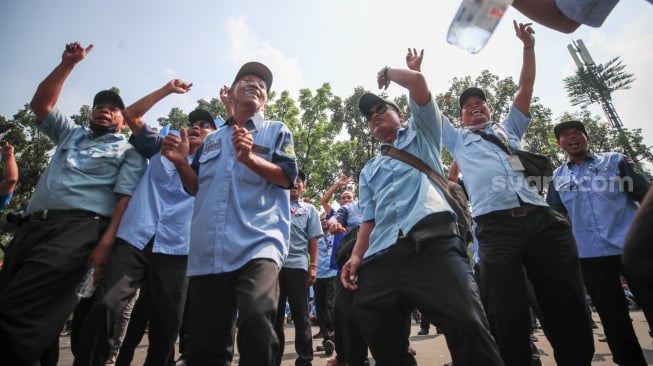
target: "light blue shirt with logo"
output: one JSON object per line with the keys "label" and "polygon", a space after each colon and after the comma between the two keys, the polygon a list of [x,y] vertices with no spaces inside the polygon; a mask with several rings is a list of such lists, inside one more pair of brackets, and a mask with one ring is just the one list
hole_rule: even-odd
{"label": "light blue shirt with logo", "polygon": [[[317,238],[323,235],[319,214],[314,206],[300,200],[290,204],[291,220],[291,225],[289,247],[289,253],[283,263],[283,268],[300,269],[307,270],[309,263],[309,255],[308,248],[309,240],[313,238]],[[319,259],[319,250],[318,252],[318,261]]]}
{"label": "light blue shirt with logo", "polygon": [[[188,268],[188,276],[225,273],[237,270],[253,259],[264,258],[272,260],[280,267],[287,254],[290,235],[290,201],[288,187],[280,187],[268,181],[237,160],[231,136],[232,120],[207,136],[195,155],[192,166],[198,174],[198,189],[195,199],[192,222]],[[256,115],[251,120],[256,130],[252,135],[254,142],[253,153],[260,157],[281,167],[292,183],[295,179],[298,171],[294,155],[292,134],[282,122],[264,121],[261,115]]]}
{"label": "light blue shirt with logo", "polygon": [[569,215],[580,258],[586,258],[621,255],[625,237],[638,207],[628,190],[635,188],[635,195],[641,200],[648,189],[649,184],[641,174],[627,174],[627,159],[624,155],[614,152],[596,154],[589,151],[587,156],[581,164],[577,165],[570,161],[555,169],[547,196],[547,201],[553,209]]}
{"label": "light blue shirt with logo", "polygon": [[[415,224],[427,215],[440,212],[450,212],[454,220],[455,215],[438,187],[422,172],[403,162],[388,156],[380,155],[368,161],[360,174],[359,200],[364,222],[375,220],[375,226],[370,236],[369,247],[364,256],[366,258],[374,255],[388,248],[396,243],[400,233],[407,234]],[[439,109],[432,99],[424,106],[420,106],[411,98],[410,105],[412,114],[407,127],[399,130],[397,139],[391,144],[396,148],[406,151],[418,157],[438,173],[443,174],[440,158],[442,122]]]}
{"label": "light blue shirt with logo", "polygon": [[[150,163],[144,175],[135,191],[123,216],[116,236],[124,240],[139,250],[143,250],[150,240],[154,237],[152,252],[173,255],[187,255],[190,237],[190,225],[193,209],[194,198],[185,191],[175,165],[159,153],[152,155],[142,154],[150,159]],[[139,152],[152,152],[160,150],[160,143],[159,134],[145,124],[131,142]],[[154,145],[159,148],[150,148]]]}
{"label": "light blue shirt with logo", "polygon": [[[520,200],[525,203],[541,206],[546,206],[544,199],[539,195],[536,188],[529,185],[522,171],[515,171],[508,160],[509,155],[498,146],[466,128],[455,128],[446,117],[443,121],[442,142],[457,163],[465,179],[465,187],[469,195],[472,208],[472,215],[476,217],[496,211],[520,207]],[[522,150],[521,140],[530,123],[530,116],[526,116],[512,104],[508,114],[502,123],[492,122],[482,130],[488,134],[493,134],[503,141],[507,141],[511,150]],[[545,185],[549,182],[539,183]]]}
{"label": "light blue shirt with logo", "polygon": [[119,195],[131,196],[139,182],[147,166],[147,162],[134,148],[121,133],[107,134],[95,138],[89,128],[77,125],[61,113],[58,109],[53,108],[44,121],[36,126],[58,146],[50,162],[41,176],[26,210],[27,214],[48,209],[70,210],[76,209],[91,211],[105,217],[112,217]]}

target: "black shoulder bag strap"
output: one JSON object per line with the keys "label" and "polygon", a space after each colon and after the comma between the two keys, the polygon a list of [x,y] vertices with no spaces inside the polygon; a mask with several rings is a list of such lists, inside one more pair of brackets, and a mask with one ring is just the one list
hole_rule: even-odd
{"label": "black shoulder bag strap", "polygon": [[479,131],[477,132],[473,132],[479,135],[484,139],[498,146],[505,152],[509,155],[511,155],[512,154],[510,150],[498,137],[493,134],[489,134],[483,131]]}
{"label": "black shoulder bag strap", "polygon": [[450,183],[458,185],[446,179],[440,174],[434,170],[421,160],[412,154],[402,150],[397,149],[389,145],[383,145],[381,148],[381,154],[394,158],[408,164],[424,173],[438,186],[445,196],[449,204],[458,217],[461,238],[467,240],[468,233],[471,233],[471,216],[468,207],[462,207],[462,204],[452,196],[448,187]]}

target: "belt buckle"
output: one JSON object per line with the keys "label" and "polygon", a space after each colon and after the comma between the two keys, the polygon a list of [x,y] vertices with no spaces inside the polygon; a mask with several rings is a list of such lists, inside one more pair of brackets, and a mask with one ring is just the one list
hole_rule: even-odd
{"label": "belt buckle", "polygon": [[527,215],[527,211],[526,207],[520,206],[521,207],[512,208],[511,211],[511,216],[514,217],[524,217]]}

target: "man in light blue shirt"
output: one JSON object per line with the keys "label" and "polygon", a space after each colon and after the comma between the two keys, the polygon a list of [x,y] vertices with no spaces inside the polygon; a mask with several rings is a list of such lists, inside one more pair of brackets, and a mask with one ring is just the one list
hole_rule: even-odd
{"label": "man in light blue shirt", "polygon": [[[354,290],[354,307],[362,332],[378,365],[411,365],[416,363],[414,356],[408,352],[409,344],[406,326],[415,307],[422,309],[425,316],[443,325],[454,364],[503,365],[493,338],[490,333],[466,252],[465,244],[457,231],[454,214],[442,192],[424,173],[401,161],[382,155],[368,161],[360,174],[359,185],[360,206],[363,214],[356,244],[349,260],[342,268],[341,280],[347,289]],[[427,86],[424,75],[416,71],[384,67],[376,76],[380,88],[394,82],[408,89],[412,116],[405,128],[401,126],[403,114],[397,104],[371,93],[364,94],[359,100],[359,109],[367,121],[371,134],[383,143],[415,155],[437,172],[443,173],[440,158],[441,120],[439,111]],[[431,234],[418,242],[412,235],[417,232]],[[410,51],[407,57],[414,57]]]}
{"label": "man in light blue shirt", "polygon": [[[289,303],[295,330],[295,348],[297,355],[295,366],[311,366],[313,358],[312,338],[308,304],[309,294],[309,289],[316,281],[318,259],[318,238],[323,235],[318,213],[316,208],[312,205],[303,201],[302,196],[306,186],[306,176],[300,169],[294,185],[290,192],[291,225],[288,255],[284,261],[279,274],[279,290],[278,309],[282,308],[286,301]],[[278,310],[274,326],[280,345],[277,355],[277,366],[281,364],[284,351],[285,338],[284,331],[284,312]],[[332,342],[330,348],[332,353],[334,346]]]}
{"label": "man in light blue shirt", "polygon": [[279,342],[272,326],[277,309],[279,268],[287,255],[290,236],[290,211],[289,188],[293,186],[297,174],[292,135],[284,123],[264,120],[263,113],[272,81],[272,74],[266,66],[257,62],[249,62],[240,68],[229,91],[235,114],[215,132],[207,136],[195,155],[192,164],[188,164],[188,146],[186,130],[182,129],[180,138],[170,136],[163,144],[162,153],[175,164],[186,190],[196,197],[193,213],[188,266],[190,303],[188,309],[188,340],[187,361],[198,365],[230,363],[233,357],[233,327],[237,311],[239,363],[244,366],[275,366]]}
{"label": "man in light blue shirt", "polygon": [[[110,356],[115,330],[123,310],[139,288],[143,288],[148,297],[149,341],[146,363],[166,365],[173,349],[182,319],[187,289],[186,269],[194,197],[188,194],[184,189],[174,164],[159,153],[163,137],[146,124],[142,117],[152,106],[169,94],[188,92],[191,84],[175,79],[125,109],[125,120],[133,133],[131,142],[150,162],[145,174],[138,186],[124,215],[118,230],[116,243],[112,257],[98,286],[94,303],[90,311],[80,340],[82,352],[76,355],[76,364],[85,365],[92,364],[101,365]],[[206,110],[196,109],[189,114],[188,140],[190,154],[194,154],[207,135],[216,130],[214,119]]]}
{"label": "man in light blue shirt", "polygon": [[554,132],[558,144],[568,155],[570,160],[555,170],[547,194],[547,201],[552,208],[568,216],[571,222],[579,253],[581,268],[585,287],[601,319],[614,362],[620,365],[643,365],[647,364],[632,325],[626,298],[621,285],[621,275],[625,278],[636,299],[640,284],[623,269],[621,258],[625,237],[637,210],[650,185],[645,176],[638,172],[630,158],[616,152],[592,153],[588,147],[590,139],[583,123],[579,121],[566,121],[554,126]]}
{"label": "man in light blue shirt", "polygon": [[459,98],[463,128],[456,128],[445,118],[443,122],[442,142],[456,161],[464,177],[466,190],[469,195],[476,227],[475,234],[479,242],[481,291],[487,316],[506,365],[524,366],[530,364],[532,355],[530,344],[530,314],[525,285],[525,272],[533,285],[543,313],[548,336],[559,364],[590,365],[594,350],[590,318],[586,307],[576,248],[569,224],[566,219],[546,205],[537,188],[530,185],[531,179],[525,179],[524,168],[516,155],[509,155],[500,147],[485,137],[493,136],[513,150],[521,150],[520,142],[530,122],[529,110],[535,77],[535,59],[533,30],[530,25],[513,22],[516,35],[523,43],[523,61],[517,93],[504,121],[500,123],[493,121],[484,91],[478,88],[467,88]]}
{"label": "man in light blue shirt", "polygon": [[[84,47],[78,42],[67,44],[60,63],[39,85],[30,105],[36,117],[37,127],[58,145],[50,162],[40,178],[26,210],[26,222],[20,227],[8,249],[0,276],[0,350],[4,363],[12,365],[34,365],[39,358],[58,338],[62,326],[79,301],[75,291],[88,269],[89,264],[94,266],[96,280],[100,276],[110,256],[118,226],[129,201],[146,167],[146,162],[120,132],[123,126],[123,101],[117,93],[109,90],[101,91],[95,95],[88,127],[79,126],[67,118],[55,107],[65,81],[77,64],[85,58],[93,46]],[[77,317],[72,335],[77,336],[77,326],[84,323]]]}
{"label": "man in light blue shirt", "polygon": [[330,265],[333,248],[333,243],[334,235],[328,232],[328,225],[326,217],[321,217],[320,222],[324,234],[318,238],[318,260],[316,280],[313,286],[317,319],[320,330],[318,334],[322,335],[322,341],[325,352],[327,356],[331,356],[335,348],[334,327],[334,312],[335,290],[337,270],[330,267]]}

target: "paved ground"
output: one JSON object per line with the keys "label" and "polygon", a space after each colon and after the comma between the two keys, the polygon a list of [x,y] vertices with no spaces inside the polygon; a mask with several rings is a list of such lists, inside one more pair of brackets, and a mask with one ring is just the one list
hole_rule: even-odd
{"label": "paved ground", "polygon": [[[417,352],[417,360],[420,365],[429,365],[440,366],[451,361],[443,336],[433,334],[433,327],[430,335],[422,336],[416,336],[420,326],[413,324],[411,332],[411,344]],[[635,329],[649,365],[653,365],[653,347],[652,340],[648,334],[648,325],[640,311],[632,311],[631,315]],[[593,365],[614,365],[607,343],[598,341],[604,334],[599,322],[599,328],[594,331],[596,351],[594,357]],[[541,330],[535,333],[539,340],[536,344],[540,352],[543,366],[555,366],[551,348]],[[294,351],[294,330],[291,326],[286,328],[286,337],[285,354],[283,358],[282,366],[293,366],[296,355]],[[70,352],[69,337],[61,337],[59,366],[72,366],[72,356]],[[147,338],[145,337],[135,354],[134,365],[142,365],[145,357],[147,346]],[[324,366],[328,358],[321,352],[315,352],[313,366]],[[318,340],[314,340],[314,347],[322,343]],[[233,365],[237,365],[238,355],[236,355]],[[598,323],[598,316],[594,312],[593,317]],[[314,326],[313,333],[319,331]],[[370,364],[374,365],[373,359]]]}

